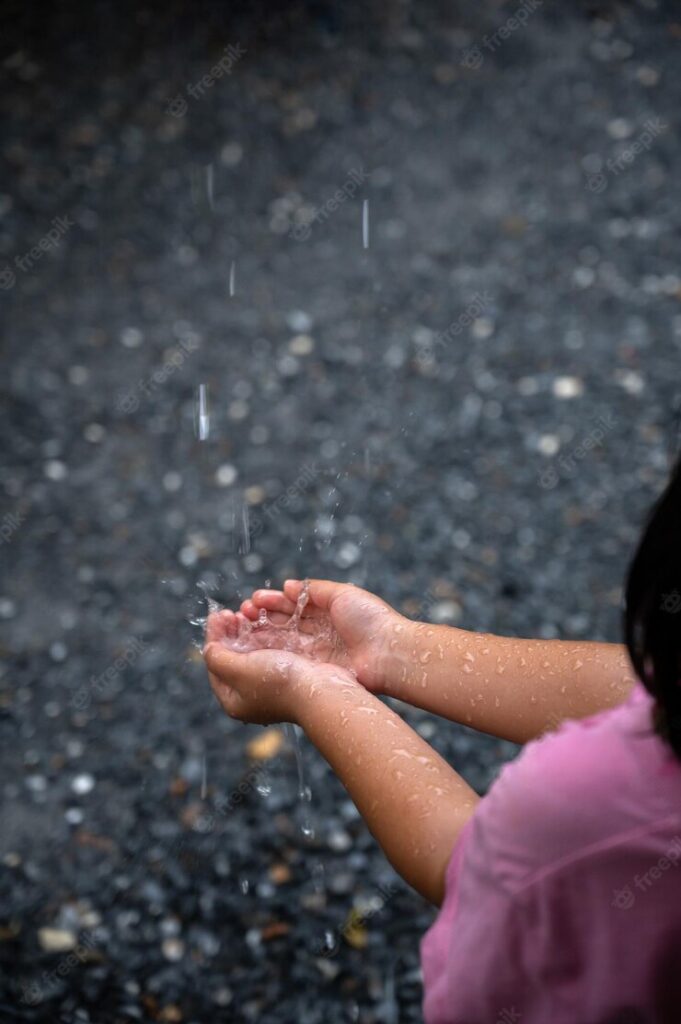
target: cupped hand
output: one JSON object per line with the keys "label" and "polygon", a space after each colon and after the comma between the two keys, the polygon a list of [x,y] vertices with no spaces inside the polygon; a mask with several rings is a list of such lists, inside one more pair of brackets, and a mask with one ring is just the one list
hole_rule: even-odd
{"label": "cupped hand", "polygon": [[[366,689],[376,693],[384,692],[400,661],[409,622],[380,598],[353,585],[324,580],[310,580],[309,595],[298,627],[302,637],[310,637],[313,641],[305,653],[317,660],[331,662],[351,670]],[[303,586],[302,580],[287,580],[282,590],[256,590],[251,597],[242,603],[239,615],[253,623],[257,622],[263,608],[273,626],[284,627],[290,622]]]}
{"label": "cupped hand", "polygon": [[299,723],[304,701],[314,699],[319,687],[342,684],[358,687],[358,682],[350,673],[334,665],[319,663],[293,652],[280,650],[258,650],[246,653],[236,652],[217,640],[208,640],[203,652],[214,694],[228,715],[241,721],[264,725],[281,722]]}

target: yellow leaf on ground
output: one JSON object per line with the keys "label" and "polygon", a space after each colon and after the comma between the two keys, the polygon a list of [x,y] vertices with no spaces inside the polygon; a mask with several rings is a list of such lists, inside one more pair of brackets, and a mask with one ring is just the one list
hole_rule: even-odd
{"label": "yellow leaf on ground", "polygon": [[247,746],[247,753],[249,757],[258,760],[268,760],[276,756],[280,751],[284,743],[284,738],[282,732],[276,728],[272,728],[264,731],[249,742]]}
{"label": "yellow leaf on ground", "polygon": [[367,930],[364,926],[364,918],[357,910],[353,909],[349,914],[342,932],[343,937],[348,944],[352,947],[360,950],[366,948],[368,941],[368,934]]}

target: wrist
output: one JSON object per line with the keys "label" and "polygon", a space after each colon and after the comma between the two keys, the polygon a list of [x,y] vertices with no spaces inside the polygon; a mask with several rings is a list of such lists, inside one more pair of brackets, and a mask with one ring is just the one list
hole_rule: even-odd
{"label": "wrist", "polygon": [[383,696],[400,699],[413,676],[414,666],[413,653],[418,641],[417,627],[422,624],[396,612],[395,619],[391,623],[389,631],[390,636],[385,654],[385,661],[384,668],[381,674],[382,684],[379,692]]}

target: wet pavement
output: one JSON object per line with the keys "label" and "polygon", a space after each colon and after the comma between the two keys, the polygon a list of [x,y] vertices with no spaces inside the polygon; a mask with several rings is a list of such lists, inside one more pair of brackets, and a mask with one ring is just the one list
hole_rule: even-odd
{"label": "wet pavement", "polygon": [[[678,178],[679,22],[671,5],[474,5],[428,3],[158,6],[95,3],[81,10],[15,13],[4,61],[0,279],[4,332],[2,400],[0,767],[0,1021],[5,1022],[408,1022],[421,1020],[418,942],[433,913],[393,875],[331,770],[306,746],[314,838],[301,835],[295,759],[284,734],[243,727],[217,714],[195,647],[207,592],[229,606],[258,585],[307,574],[352,580],[377,592],[409,615],[521,636],[619,638],[621,584],[644,511],[664,481],[677,403],[681,321]],[[409,718],[481,792],[516,748],[414,711]]]}

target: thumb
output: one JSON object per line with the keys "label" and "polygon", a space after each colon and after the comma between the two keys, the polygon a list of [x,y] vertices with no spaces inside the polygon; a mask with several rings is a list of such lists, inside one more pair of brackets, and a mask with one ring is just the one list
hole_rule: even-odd
{"label": "thumb", "polygon": [[[309,598],[311,603],[322,610],[329,611],[333,602],[341,593],[350,589],[351,585],[330,580],[310,579],[309,584]],[[284,592],[291,601],[297,602],[303,587],[303,581],[297,580],[287,580],[284,584]]]}
{"label": "thumb", "polygon": [[243,661],[245,655],[234,652],[218,641],[213,641],[206,644],[203,650],[204,659],[209,672],[225,683],[231,682],[234,676],[243,672]]}

